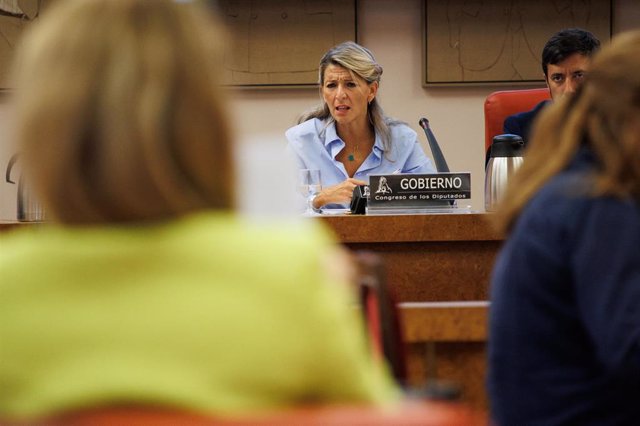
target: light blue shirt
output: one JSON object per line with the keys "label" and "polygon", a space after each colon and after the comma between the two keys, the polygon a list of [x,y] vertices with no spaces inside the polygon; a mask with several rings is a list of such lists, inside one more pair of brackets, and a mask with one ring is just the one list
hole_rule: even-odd
{"label": "light blue shirt", "polygon": [[[343,164],[335,158],[345,148],[345,142],[337,135],[335,122],[331,121],[328,125],[323,121],[315,118],[304,122],[287,130],[285,134],[288,141],[288,148],[300,168],[313,169],[319,169],[321,173],[322,187],[328,187],[341,183],[349,177]],[[416,132],[404,123],[390,124],[391,140],[389,151],[385,153],[380,136],[376,134],[373,148],[371,152],[352,177],[368,182],[369,175],[403,173],[437,173],[418,141]],[[328,205],[327,207],[343,207],[345,206]]]}

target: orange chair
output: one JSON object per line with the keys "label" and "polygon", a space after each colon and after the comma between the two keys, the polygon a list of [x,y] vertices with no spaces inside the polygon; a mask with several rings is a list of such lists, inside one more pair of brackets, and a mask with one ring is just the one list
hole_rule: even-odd
{"label": "orange chair", "polygon": [[521,112],[528,111],[542,101],[550,98],[549,92],[547,88],[541,88],[539,89],[511,90],[494,92],[487,97],[484,104],[485,132],[485,152],[488,152],[493,140],[493,137],[503,133],[504,120],[509,116]]}
{"label": "orange chair", "polygon": [[223,426],[378,426],[481,426],[488,425],[487,414],[475,411],[466,406],[456,403],[407,401],[392,407],[376,407],[357,405],[313,406],[287,409],[258,415],[238,415],[231,417],[210,416],[167,409],[136,407],[102,407],[64,414],[35,422],[15,423],[3,423],[0,419],[0,426],[8,425],[15,426],[33,425],[44,426]]}

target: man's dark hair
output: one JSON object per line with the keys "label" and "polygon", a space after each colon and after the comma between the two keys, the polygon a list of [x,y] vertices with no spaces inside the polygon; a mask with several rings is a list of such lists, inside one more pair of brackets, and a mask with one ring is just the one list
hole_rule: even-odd
{"label": "man's dark hair", "polygon": [[548,64],[556,65],[575,53],[579,53],[586,56],[590,56],[598,50],[600,46],[600,41],[595,35],[586,30],[578,28],[568,28],[560,31],[553,35],[546,43],[542,52],[542,66],[545,77],[547,76]]}

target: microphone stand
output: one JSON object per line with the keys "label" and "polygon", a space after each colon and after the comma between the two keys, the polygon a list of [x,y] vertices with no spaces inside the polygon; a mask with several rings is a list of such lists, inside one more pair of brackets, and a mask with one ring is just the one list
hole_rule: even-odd
{"label": "microphone stand", "polygon": [[[428,119],[423,117],[419,120],[419,124],[423,129],[426,135],[434,160],[436,167],[438,173],[450,172],[450,170],[438,143],[433,133],[430,128]],[[456,205],[455,199],[448,202],[452,206]]]}
{"label": "microphone stand", "polygon": [[439,173],[444,172],[451,172],[447,164],[443,154],[435,137],[429,126],[429,121],[424,117],[419,120],[419,125],[423,128],[427,138],[434,160],[436,167],[436,169]]}

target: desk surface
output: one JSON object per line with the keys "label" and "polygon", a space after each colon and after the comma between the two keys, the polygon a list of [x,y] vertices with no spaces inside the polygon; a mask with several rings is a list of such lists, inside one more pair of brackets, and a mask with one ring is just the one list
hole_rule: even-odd
{"label": "desk surface", "polygon": [[372,216],[355,215],[335,216],[321,216],[320,219],[327,223],[334,231],[342,243],[358,243],[367,242],[371,243],[398,242],[461,241],[499,241],[503,239],[490,227],[487,213],[470,213],[466,214],[398,215]]}
{"label": "desk surface", "polygon": [[[336,233],[341,242],[347,243],[354,242],[387,242],[430,241],[497,241],[502,239],[491,227],[487,219],[488,213],[470,213],[466,214],[401,215],[367,216],[361,215],[319,216],[320,220],[326,222]],[[7,230],[20,226],[34,225],[38,222],[23,222],[0,220],[0,231]]]}

